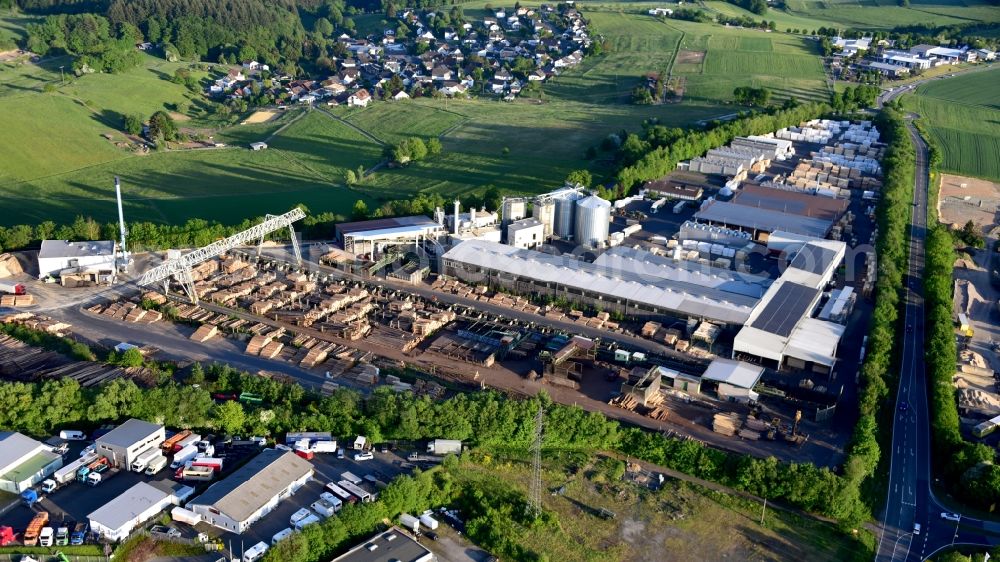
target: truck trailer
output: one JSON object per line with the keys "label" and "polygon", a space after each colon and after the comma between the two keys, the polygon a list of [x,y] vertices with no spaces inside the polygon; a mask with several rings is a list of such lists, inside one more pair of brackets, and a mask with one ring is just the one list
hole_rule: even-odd
{"label": "truck trailer", "polygon": [[23,283],[19,283],[6,281],[0,281],[0,293],[16,295],[26,295],[27,293],[26,287]]}
{"label": "truck trailer", "polygon": [[427,449],[428,453],[441,456],[449,454],[460,454],[462,451],[462,441],[458,440],[440,439],[436,439],[428,442]]}
{"label": "truck trailer", "polygon": [[192,444],[176,452],[170,465],[170,468],[177,469],[183,466],[189,460],[193,459],[198,453],[197,447]]}
{"label": "truck trailer", "polygon": [[151,462],[158,457],[163,457],[161,452],[158,447],[153,447],[141,453],[136,458],[131,465],[131,470],[135,472],[144,472]]}
{"label": "truck trailer", "polygon": [[36,546],[38,543],[39,536],[42,530],[48,522],[49,518],[48,512],[43,511],[38,513],[37,513],[28,525],[23,536],[23,542],[25,546]]}

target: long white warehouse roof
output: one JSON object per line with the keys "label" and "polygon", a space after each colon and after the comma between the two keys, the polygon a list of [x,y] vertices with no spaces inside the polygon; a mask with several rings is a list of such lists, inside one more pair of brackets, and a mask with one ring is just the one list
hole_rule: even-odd
{"label": "long white warehouse roof", "polygon": [[580,261],[570,256],[560,256],[479,240],[467,240],[450,249],[441,259],[462,263],[483,270],[495,271],[502,275],[531,279],[539,283],[550,283],[616,299],[626,300],[688,315],[734,324],[745,323],[759,298],[722,289],[726,281],[692,272],[683,272],[673,279],[643,274],[623,265],[623,261],[612,267]]}

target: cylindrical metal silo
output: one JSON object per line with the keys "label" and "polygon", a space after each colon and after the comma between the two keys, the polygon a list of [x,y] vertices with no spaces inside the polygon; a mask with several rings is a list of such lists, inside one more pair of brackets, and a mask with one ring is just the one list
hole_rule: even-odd
{"label": "cylindrical metal silo", "polygon": [[578,198],[576,193],[568,193],[559,197],[555,198],[555,207],[554,211],[555,215],[553,233],[560,238],[568,238],[574,234],[574,223],[575,203]]}
{"label": "cylindrical metal silo", "polygon": [[576,202],[575,215],[575,235],[574,239],[577,244],[592,247],[597,246],[607,241],[609,234],[609,228],[611,208],[611,203],[599,197],[593,195]]}

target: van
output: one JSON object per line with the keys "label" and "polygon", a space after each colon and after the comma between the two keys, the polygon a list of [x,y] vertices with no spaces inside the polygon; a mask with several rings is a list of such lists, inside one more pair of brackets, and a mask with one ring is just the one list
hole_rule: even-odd
{"label": "van", "polygon": [[921,529],[921,525],[918,523],[914,523],[913,528],[913,534],[916,535],[920,535]]}
{"label": "van", "polygon": [[275,546],[282,540],[288,537],[294,532],[292,528],[286,528],[273,535],[271,543],[271,546]]}
{"label": "van", "polygon": [[63,430],[59,432],[59,437],[65,440],[70,441],[81,441],[86,439],[86,435],[84,432],[77,430]]}
{"label": "van", "polygon": [[293,514],[290,518],[290,524],[294,526],[303,519],[312,515],[312,512],[307,508],[301,508]]}
{"label": "van", "polygon": [[263,542],[259,542],[244,552],[242,560],[244,562],[256,562],[261,559],[269,548],[267,544]]}

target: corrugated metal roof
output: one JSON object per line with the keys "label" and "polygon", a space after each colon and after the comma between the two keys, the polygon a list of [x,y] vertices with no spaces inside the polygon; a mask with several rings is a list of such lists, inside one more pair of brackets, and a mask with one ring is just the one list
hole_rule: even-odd
{"label": "corrugated metal roof", "polygon": [[763,373],[763,367],[740,361],[720,358],[712,361],[702,376],[702,379],[725,383],[741,388],[752,389]]}
{"label": "corrugated metal roof", "polygon": [[293,482],[313,472],[313,466],[290,451],[268,449],[263,451],[223,480],[214,484],[191,503],[213,507],[235,521],[240,522],[247,519]]}
{"label": "corrugated metal roof", "polygon": [[95,256],[110,256],[114,254],[114,241],[86,241],[72,242],[64,240],[43,240],[39,251],[38,258],[44,259],[49,258],[68,258]]}
{"label": "corrugated metal roof", "polygon": [[540,283],[556,284],[615,299],[621,299],[697,317],[702,317],[732,324],[744,324],[759,298],[721,289],[716,286],[725,284],[729,277],[711,281],[710,277],[686,272],[678,272],[678,278],[672,279],[642,273],[624,265],[620,267],[609,267],[577,260],[570,256],[562,256],[520,249],[497,243],[478,240],[468,240],[454,247],[443,256],[443,260],[450,260],[508,276],[515,276],[530,279]]}
{"label": "corrugated metal roof", "polygon": [[719,223],[769,232],[781,230],[797,234],[802,234],[822,238],[826,236],[832,226],[832,220],[810,217],[716,200],[708,204],[700,211],[693,216],[698,221]]}
{"label": "corrugated metal roof", "polygon": [[190,495],[191,488],[182,485],[178,491],[166,491],[163,486],[157,486],[144,482],[139,482],[123,493],[88,515],[88,519],[110,529],[119,529],[131,521],[136,520],[150,508],[159,505],[172,495],[178,497],[185,497],[185,488]]}
{"label": "corrugated metal roof", "polygon": [[153,433],[162,428],[162,426],[137,419],[130,419],[96,440],[99,442],[126,448],[138,441],[144,439]]}

